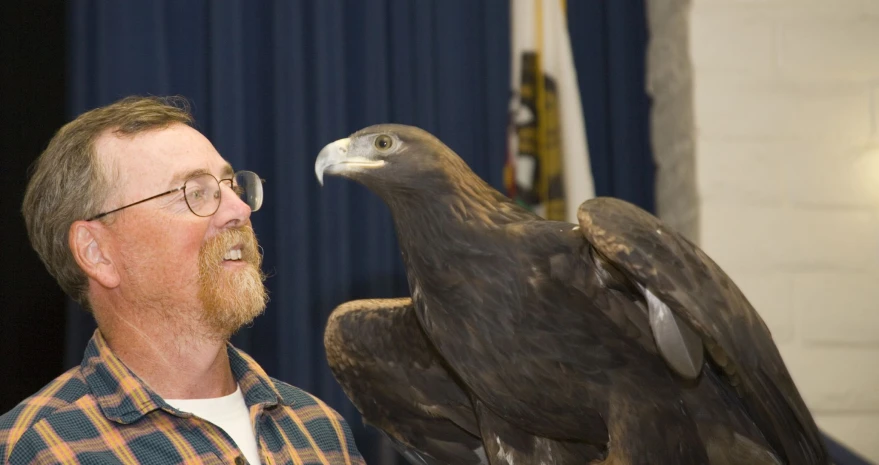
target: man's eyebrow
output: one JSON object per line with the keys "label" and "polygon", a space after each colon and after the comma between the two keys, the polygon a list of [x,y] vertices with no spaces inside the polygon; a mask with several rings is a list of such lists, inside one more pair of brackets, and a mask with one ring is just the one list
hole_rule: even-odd
{"label": "man's eyebrow", "polygon": [[230,164],[225,164],[221,170],[221,179],[224,178],[232,178],[234,175],[234,170]]}
{"label": "man's eyebrow", "polygon": [[[182,183],[196,176],[207,174],[212,174],[210,171],[203,168],[199,168],[176,174],[169,183],[169,189],[180,188]],[[231,165],[225,164],[221,170],[221,178],[229,178],[234,175],[234,171]]]}
{"label": "man's eyebrow", "polygon": [[178,173],[172,178],[168,185],[169,189],[179,188],[183,182],[192,178],[199,175],[205,174],[209,174],[210,172],[203,168],[199,168],[192,170]]}

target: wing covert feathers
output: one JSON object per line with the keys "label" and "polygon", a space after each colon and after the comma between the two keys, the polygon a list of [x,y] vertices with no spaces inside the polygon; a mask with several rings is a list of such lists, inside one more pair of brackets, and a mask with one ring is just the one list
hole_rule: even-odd
{"label": "wing covert feathers", "polygon": [[330,317],[326,327],[324,341],[329,365],[341,387],[363,416],[365,421],[390,437],[394,446],[414,463],[438,464],[442,463],[483,464],[484,456],[476,422],[468,397],[448,374],[439,357],[429,344],[418,324],[409,298],[392,299],[367,299],[348,302],[336,308]]}
{"label": "wing covert feathers", "polygon": [[656,217],[627,202],[612,198],[595,198],[581,204],[578,214],[579,224],[586,239],[603,256],[632,280],[651,292],[699,335],[711,359],[722,368],[728,383],[732,384],[756,423],[768,440],[791,464],[828,464],[828,455],[816,425],[797,389],[764,322],[729,276],[700,249],[678,233],[668,228]]}

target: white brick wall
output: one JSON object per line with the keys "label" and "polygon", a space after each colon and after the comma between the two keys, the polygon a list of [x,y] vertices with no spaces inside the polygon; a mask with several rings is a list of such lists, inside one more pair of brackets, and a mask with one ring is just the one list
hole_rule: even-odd
{"label": "white brick wall", "polygon": [[[691,123],[691,134],[676,132],[674,137],[653,135],[658,167],[696,164],[694,169],[665,170],[666,179],[656,184],[659,216],[676,220],[684,214],[697,218],[698,242],[736,281],[767,322],[793,376],[822,430],[879,464],[879,0],[651,0],[650,33],[661,38],[678,38],[675,45],[666,40],[650,45],[648,71],[657,80],[671,77],[692,88],[692,98],[670,98],[661,92],[675,85],[647,80],[662,106],[654,111],[654,127],[671,127],[675,116]],[[690,7],[686,33],[666,30],[681,25],[662,17],[662,11],[677,11],[674,5]],[[680,68],[692,75],[658,72],[666,58],[688,66]],[[696,196],[683,202],[679,197],[687,182],[695,185]],[[692,145],[695,154],[688,160],[670,147]]]}

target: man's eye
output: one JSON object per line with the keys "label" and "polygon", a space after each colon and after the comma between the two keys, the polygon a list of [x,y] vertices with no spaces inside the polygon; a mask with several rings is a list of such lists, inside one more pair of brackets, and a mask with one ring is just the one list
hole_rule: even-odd
{"label": "man's eye", "polygon": [[189,200],[202,200],[204,197],[204,191],[201,189],[196,189],[188,192],[188,196]]}

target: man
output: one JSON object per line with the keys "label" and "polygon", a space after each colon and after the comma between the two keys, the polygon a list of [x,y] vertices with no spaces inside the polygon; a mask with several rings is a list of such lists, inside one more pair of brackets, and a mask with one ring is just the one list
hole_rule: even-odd
{"label": "man", "polygon": [[192,127],[192,119],[186,108],[169,99],[131,97],[81,115],[58,132],[38,160],[22,205],[31,243],[64,291],[94,315],[98,328],[89,343],[81,365],[65,373],[0,418],[0,464],[61,463],[175,464],[179,463],[364,464],[347,423],[338,413],[310,394],[268,376],[255,361],[228,343],[230,335],[264,311],[267,297],[260,268],[261,258],[249,217],[262,204],[262,181],[251,171],[234,172],[206,138]]}

